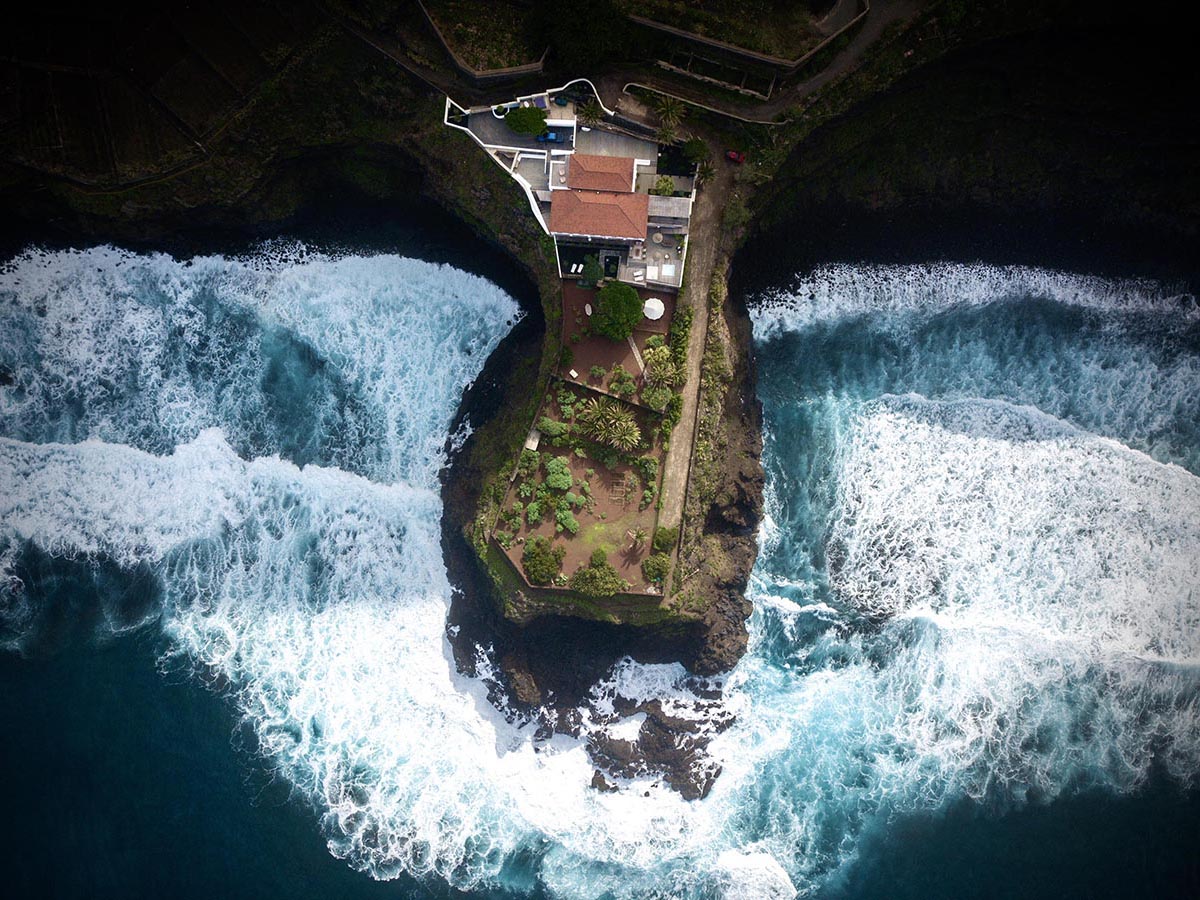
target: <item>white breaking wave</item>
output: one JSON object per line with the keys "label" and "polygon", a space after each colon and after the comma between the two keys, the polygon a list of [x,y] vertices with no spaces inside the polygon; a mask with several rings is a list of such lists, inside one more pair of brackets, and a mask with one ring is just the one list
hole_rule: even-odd
{"label": "white breaking wave", "polygon": [[784,290],[763,294],[750,309],[756,340],[765,340],[777,334],[862,315],[904,311],[938,312],[954,306],[975,306],[1030,297],[1052,300],[1060,304],[1114,312],[1167,312],[1189,322],[1200,318],[1200,306],[1192,294],[1165,288],[1153,281],[1108,279],[1029,267],[938,263],[922,265],[890,265],[868,266],[843,264],[822,266]]}
{"label": "white breaking wave", "polygon": [[15,383],[0,391],[0,428],[7,435],[33,441],[96,438],[161,452],[194,439],[204,428],[221,427],[235,445],[270,453],[281,432],[298,432],[311,442],[326,431],[317,457],[380,480],[431,483],[441,461],[447,419],[458,394],[479,369],[501,334],[521,316],[515,302],[493,284],[457,269],[392,255],[332,257],[296,244],[280,244],[243,258],[212,256],[180,261],[163,254],[142,255],[103,246],[80,251],[27,250],[0,268],[0,362],[10,370]]}
{"label": "white breaking wave", "polygon": [[[617,697],[660,700],[667,714],[687,714],[700,696],[680,666],[620,665],[595,692],[582,737],[535,738],[534,726],[506,721],[487,701],[485,682],[457,675],[444,634],[449,587],[442,563],[436,474],[455,401],[515,314],[512,302],[483,290],[439,305],[439,280],[458,283],[453,272],[383,259],[192,261],[88,251],[87,262],[175,285],[200,273],[219,310],[238,310],[308,346],[359,396],[385,445],[358,474],[269,456],[241,459],[232,429],[254,418],[225,395],[204,396],[204,378],[144,400],[90,378],[90,368],[137,382],[170,361],[142,362],[155,340],[109,347],[105,321],[182,322],[192,315],[186,289],[165,291],[179,308],[166,317],[110,272],[86,299],[84,332],[71,332],[72,279],[35,275],[38,266],[86,269],[77,254],[24,257],[20,284],[7,281],[24,335],[4,364],[26,352],[54,363],[0,391],[8,421],[33,430],[58,396],[94,396],[109,411],[81,428],[95,439],[65,446],[30,433],[0,441],[0,565],[12,566],[14,547],[30,542],[48,553],[153,567],[164,587],[163,625],[176,655],[229,689],[257,735],[267,764],[315,805],[332,853],[378,879],[406,872],[464,888],[496,885],[566,897],[788,897],[812,890],[853,861],[863,835],[901,812],[937,809],[964,796],[1002,805],[1049,799],[1085,784],[1129,791],[1143,782],[1157,759],[1184,784],[1200,769],[1196,620],[1187,587],[1196,584],[1197,478],[1033,410],[984,400],[937,405],[914,395],[852,405],[834,433],[830,597],[813,597],[825,573],[799,568],[777,581],[758,570],[752,590],[773,599],[756,605],[750,654],[723,681],[722,722],[737,717],[709,746],[723,772],[705,800],[689,803],[653,778],[633,780],[616,793],[595,792],[586,744],[590,728],[628,737],[639,718],[616,719]],[[127,446],[125,417],[186,394],[166,449],[152,454]],[[44,331],[30,293],[58,309],[64,332]],[[253,362],[239,402],[258,404],[263,369]],[[792,541],[791,522],[773,505],[773,543]],[[78,353],[55,343],[58,332],[81,344]]]}
{"label": "white breaking wave", "polygon": [[1113,441],[1088,435],[1031,410],[1016,409],[1001,403],[915,404],[910,400],[869,406],[845,447],[831,555],[838,557],[830,577],[841,598],[866,614],[889,616],[923,610],[950,624],[968,613],[973,624],[1020,631],[1039,641],[1079,641],[1105,651],[1200,664],[1200,604],[1194,594],[1200,583],[1200,479],[1174,465],[1162,465]]}
{"label": "white breaking wave", "polygon": [[[585,720],[583,738],[535,739],[535,726],[508,722],[487,703],[485,683],[456,674],[444,631],[450,589],[442,563],[436,474],[442,463],[445,430],[459,394],[517,312],[491,289],[455,294],[446,287],[471,282],[455,272],[391,258],[353,259],[175,260],[101,251],[26,255],[5,270],[11,306],[18,308],[24,344],[5,345],[19,382],[4,393],[13,422],[36,433],[65,394],[108,403],[103,421],[82,416],[85,432],[128,434],[131,420],[182,393],[157,390],[152,374],[173,364],[153,355],[176,327],[190,340],[203,340],[207,326],[186,324],[196,309],[250,311],[265,330],[277,325],[308,344],[388,422],[375,480],[327,467],[298,466],[277,456],[241,459],[214,421],[245,425],[243,403],[260,404],[262,364],[253,359],[233,381],[245,396],[203,395],[205,379],[189,382],[181,412],[154,437],[173,440],[173,449],[158,455],[94,437],[73,445],[7,438],[0,442],[0,543],[9,576],[19,547],[29,543],[54,556],[151,566],[163,585],[162,625],[177,657],[228,688],[256,735],[267,764],[315,804],[332,853],[376,878],[434,876],[460,888],[512,882],[504,867],[522,855],[538,860],[536,881],[563,896],[591,897],[607,881],[616,896],[641,896],[668,882],[689,896],[713,883],[710,849],[723,845],[721,807],[688,803],[654,777],[633,780],[617,795],[595,792],[586,743],[591,728],[625,736],[640,721],[602,714],[615,697],[662,700],[666,711],[685,715],[696,703],[681,667],[623,664],[597,692],[598,721]],[[208,372],[220,371],[228,357],[197,352]],[[104,393],[123,380],[146,385],[150,398],[131,390]],[[215,307],[196,298],[199,291],[223,298]],[[137,339],[116,340],[117,327],[127,327]],[[5,587],[11,597],[24,589],[10,578]],[[26,416],[21,403],[43,404]],[[42,307],[53,326],[38,325]]]}

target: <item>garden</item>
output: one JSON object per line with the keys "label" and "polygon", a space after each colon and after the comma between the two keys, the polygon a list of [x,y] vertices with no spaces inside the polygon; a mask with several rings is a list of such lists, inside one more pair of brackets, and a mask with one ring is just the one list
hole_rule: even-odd
{"label": "garden", "polygon": [[[661,595],[672,564],[679,531],[658,526],[662,469],[672,430],[680,418],[692,308],[677,308],[677,297],[606,279],[600,254],[587,254],[582,278],[563,280],[563,346],[559,372],[542,400],[531,437],[518,460],[491,536],[528,585],[568,591],[593,599],[623,594]],[[659,315],[646,318],[647,308]]]}
{"label": "garden", "polygon": [[[579,382],[594,390],[650,409],[665,416],[671,427],[678,421],[682,402],[680,392],[686,367],[687,343],[691,320],[691,308],[676,309],[676,296],[610,281],[598,289],[569,281],[564,283],[563,349],[559,375],[565,380]],[[656,298],[663,307],[663,315],[657,320],[645,319],[642,311],[645,300]],[[608,296],[617,291],[622,297],[615,313],[610,307]]]}
{"label": "garden", "polygon": [[662,417],[646,409],[557,380],[544,401],[536,425],[540,437],[538,449],[523,449],[494,533],[495,540],[531,584],[573,589],[592,597],[624,593],[659,593],[669,568],[674,539],[664,546],[664,536],[656,532],[664,430]]}

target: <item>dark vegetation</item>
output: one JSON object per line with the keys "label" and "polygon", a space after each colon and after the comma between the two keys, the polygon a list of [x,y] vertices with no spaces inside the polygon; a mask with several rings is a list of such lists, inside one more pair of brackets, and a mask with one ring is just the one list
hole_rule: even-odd
{"label": "dark vegetation", "polygon": [[541,134],[545,129],[547,115],[545,111],[536,107],[517,107],[508,111],[505,115],[505,122],[515,133],[529,135]]}
{"label": "dark vegetation", "polygon": [[626,340],[633,332],[634,328],[642,320],[642,301],[634,287],[620,282],[612,281],[605,284],[598,292],[595,313],[592,319],[592,327],[595,332],[616,341]]}
{"label": "dark vegetation", "polygon": [[522,557],[523,567],[526,575],[533,584],[543,585],[551,583],[560,572],[563,559],[565,555],[565,548],[560,545],[554,545],[548,538],[541,536],[533,536],[526,542]]}

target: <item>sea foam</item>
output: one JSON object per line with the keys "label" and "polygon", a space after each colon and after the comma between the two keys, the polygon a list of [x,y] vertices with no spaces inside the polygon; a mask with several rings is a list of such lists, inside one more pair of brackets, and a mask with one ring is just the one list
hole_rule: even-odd
{"label": "sea foam", "polygon": [[[63,254],[29,252],[0,272],[7,319],[2,362],[15,379],[0,390],[1,561],[12,575],[16,548],[31,544],[52,555],[150,567],[164,589],[162,624],[174,659],[228,691],[256,735],[266,765],[312,804],[332,853],[377,879],[405,872],[462,888],[497,887],[568,897],[785,897],[814,891],[853,864],[865,837],[905,814],[924,814],[971,797],[988,809],[1045,801],[1083,787],[1135,791],[1158,763],[1184,785],[1198,772],[1196,570],[1198,478],[1173,461],[1191,440],[1180,415],[1160,423],[1165,449],[1151,457],[1121,440],[1132,417],[1113,416],[1099,435],[1088,415],[1041,409],[1054,390],[1073,390],[1061,367],[1041,367],[1037,391],[1016,390],[1008,369],[976,365],[982,354],[955,357],[971,390],[948,394],[902,373],[837,391],[799,379],[840,354],[813,334],[872,308],[905,309],[904,297],[878,298],[878,270],[839,269],[824,312],[756,313],[756,341],[794,341],[811,366],[778,368],[762,358],[770,524],[752,586],[751,653],[718,684],[699,684],[680,667],[622,662],[596,689],[580,737],[546,736],[488,703],[486,681],[457,674],[444,633],[450,587],[441,560],[437,474],[455,401],[517,312],[510,299],[461,273],[391,257],[335,258],[304,250],[187,263],[103,249]],[[639,720],[617,716],[618,700],[660,700],[668,714],[685,714],[713,686],[724,690],[709,751],[723,771],[705,800],[688,803],[653,777],[628,780],[616,794],[594,791],[586,743],[592,729],[627,736]],[[1088,310],[1195,313],[1170,291],[1062,276],[1049,303],[1076,304],[1087,284]],[[1034,276],[988,273],[971,308],[1024,297]],[[924,269],[925,291],[959,296],[963,281],[952,269]],[[299,437],[277,404],[300,400],[319,422]],[[953,334],[930,338],[925,358],[954,353]],[[1177,384],[1194,389],[1183,346]],[[6,596],[37,592],[9,577]]]}
{"label": "sea foam", "polygon": [[1194,322],[1200,315],[1200,305],[1188,291],[1140,279],[1112,279],[1024,266],[995,266],[983,264],[936,263],[921,265],[825,265],[795,279],[787,288],[767,292],[758,297],[750,313],[757,340],[764,340],[781,331],[798,329],[851,317],[901,311],[939,311],[954,306],[976,306],[1034,297],[1049,299],[1060,305],[1113,312],[1161,312]]}

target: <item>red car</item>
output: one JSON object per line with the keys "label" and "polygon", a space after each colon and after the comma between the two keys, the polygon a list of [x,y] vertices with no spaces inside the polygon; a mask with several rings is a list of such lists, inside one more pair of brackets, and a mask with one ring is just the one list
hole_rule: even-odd
{"label": "red car", "polygon": [[726,151],[725,155],[728,160],[740,164],[744,163],[747,155],[743,152],[730,149]]}

